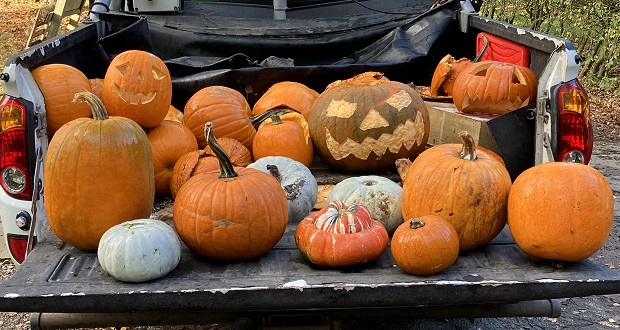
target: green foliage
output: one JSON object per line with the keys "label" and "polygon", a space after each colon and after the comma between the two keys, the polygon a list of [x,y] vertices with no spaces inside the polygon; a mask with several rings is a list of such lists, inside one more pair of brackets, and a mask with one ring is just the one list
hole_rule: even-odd
{"label": "green foliage", "polygon": [[602,87],[611,89],[618,88],[620,76],[620,0],[485,0],[480,11],[481,15],[524,27],[563,37],[573,42],[579,54],[585,57],[587,61],[582,65],[580,75],[588,84],[598,84]]}

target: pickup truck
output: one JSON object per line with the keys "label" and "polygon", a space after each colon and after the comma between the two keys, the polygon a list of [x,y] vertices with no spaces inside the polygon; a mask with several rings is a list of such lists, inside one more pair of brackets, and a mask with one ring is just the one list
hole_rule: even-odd
{"label": "pickup truck", "polygon": [[[537,101],[527,106],[496,117],[459,114],[451,103],[425,97],[431,120],[430,146],[454,142],[463,128],[471,132],[478,144],[501,155],[513,180],[528,167],[551,161],[589,162],[593,143],[586,92],[577,80],[581,58],[569,40],[478,16],[480,2],[420,0],[412,1],[330,1],[218,2],[186,1],[143,12],[140,8],[96,3],[85,25],[11,56],[0,76],[5,93],[0,102],[2,120],[0,166],[0,214],[8,248],[19,267],[10,279],[0,284],[0,312],[31,312],[31,329],[108,326],[205,324],[229,322],[250,327],[282,327],[334,324],[342,320],[389,317],[414,318],[459,318],[540,316],[559,317],[559,298],[620,294],[620,273],[586,259],[557,268],[548,261],[529,258],[515,245],[507,227],[494,240],[480,248],[461,253],[454,265],[439,274],[421,277],[407,274],[397,267],[388,249],[377,261],[358,266],[330,270],[313,266],[298,252],[293,235],[296,225],[291,222],[279,243],[267,254],[255,260],[224,263],[197,257],[184,245],[180,265],[164,278],[144,283],[122,283],[101,270],[95,252],[84,252],[60,241],[47,226],[43,200],[42,171],[48,143],[44,99],[30,71],[47,63],[64,63],[78,68],[90,78],[102,78],[112,57],[127,49],[149,50],[164,60],[173,78],[173,103],[179,110],[196,90],[212,85],[224,85],[241,91],[252,105],[270,86],[279,81],[299,81],[320,92],[333,81],[368,71],[382,72],[387,78],[416,86],[429,86],[436,65],[445,54],[473,59],[479,51],[482,34],[490,41],[484,55],[491,59],[523,63],[538,75]],[[355,174],[336,171],[319,163],[310,167],[320,186],[332,185]],[[151,217],[172,223],[171,199],[160,199]],[[396,171],[376,173],[400,181]],[[97,12],[96,7],[111,8]]]}

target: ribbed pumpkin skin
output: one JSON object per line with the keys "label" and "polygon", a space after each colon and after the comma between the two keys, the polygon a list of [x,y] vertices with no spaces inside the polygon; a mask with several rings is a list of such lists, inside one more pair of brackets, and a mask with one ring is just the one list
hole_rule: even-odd
{"label": "ribbed pumpkin skin", "polygon": [[336,267],[349,266],[368,262],[379,258],[387,247],[389,239],[388,233],[380,222],[373,220],[367,208],[361,204],[355,204],[347,205],[340,201],[332,201],[327,206],[303,219],[299,224],[295,233],[295,242],[299,249],[306,258],[313,263],[320,266]]}
{"label": "ribbed pumpkin skin", "polygon": [[457,232],[449,222],[438,216],[434,215],[428,215],[422,217],[408,220],[401,224],[396,230],[391,241],[391,249],[392,255],[398,266],[405,271],[410,274],[423,276],[436,274],[446,269],[454,263],[458,257],[459,253],[459,240]]}
{"label": "ribbed pumpkin skin", "polygon": [[172,175],[172,171],[178,159],[185,154],[198,149],[198,144],[194,135],[185,125],[175,121],[164,120],[161,124],[148,130],[147,134],[151,147],[155,178],[155,194],[159,196],[165,196],[170,195],[170,182]]}
{"label": "ribbed pumpkin skin", "polygon": [[44,164],[45,209],[51,230],[62,240],[82,250],[96,250],[100,239],[106,230],[115,225],[129,220],[149,217],[154,203],[154,172],[149,142],[142,128],[133,121],[123,117],[112,117],[104,120],[80,118],[70,122],[60,128],[50,142]]}
{"label": "ribbed pumpkin skin", "polygon": [[132,119],[142,127],[147,128],[154,127],[160,124],[166,116],[170,106],[172,97],[172,86],[170,73],[164,62],[157,56],[147,52],[138,50],[128,50],[117,55],[111,62],[104,77],[102,92],[102,100],[111,116],[122,116]]}
{"label": "ribbed pumpkin skin", "polygon": [[428,140],[430,129],[429,115],[423,100],[411,87],[396,81],[368,79],[353,79],[332,84],[314,102],[308,122],[312,141],[320,158],[333,168],[354,171],[376,171],[394,167],[395,160],[401,158],[414,158],[424,149]]}
{"label": "ribbed pumpkin skin", "polygon": [[251,114],[251,109],[247,101],[243,95],[236,90],[223,86],[209,86],[198,91],[189,99],[184,108],[184,122],[192,131],[196,137],[200,148],[204,148],[206,144],[204,133],[204,125],[208,122],[212,122],[214,126],[214,134],[216,138],[226,137],[235,139],[239,141],[247,148],[251,151],[253,138],[257,132],[249,118]]}
{"label": "ribbed pumpkin skin", "polygon": [[71,66],[63,64],[47,64],[39,67],[33,70],[32,74],[44,97],[46,108],[47,128],[49,136],[53,136],[58,129],[66,123],[74,119],[91,117],[91,110],[86,104],[82,103],[75,104],[71,102],[76,92],[91,91],[91,87],[89,79],[79,70]]}
{"label": "ribbed pumpkin skin", "polygon": [[290,158],[301,163],[307,167],[311,166],[314,159],[314,148],[309,133],[307,122],[301,113],[287,113],[277,117],[281,120],[274,122],[273,118],[268,118],[261,123],[253,140],[252,153],[254,159],[258,159],[269,156],[281,156]]}
{"label": "ribbed pumpkin skin", "polygon": [[224,260],[239,260],[256,258],[268,252],[281,239],[287,224],[288,213],[286,195],[276,180],[268,174],[255,169],[235,168],[238,177],[226,179],[219,178],[220,172],[215,172],[193,176],[181,187],[176,196],[173,209],[174,224],[180,237],[194,253],[210,258]]}
{"label": "ribbed pumpkin skin", "polygon": [[252,109],[252,115],[255,116],[263,113],[269,110],[277,108],[289,108],[303,115],[306,120],[308,119],[312,105],[320,93],[299,82],[287,81],[283,81],[273,85],[257,100]]}
{"label": "ribbed pumpkin skin", "polygon": [[527,254],[537,258],[564,261],[579,261],[594,255],[605,243],[612,229],[614,213],[614,202],[613,193],[605,177],[595,169],[589,166],[577,163],[557,162],[550,162],[527,169],[516,178],[508,199],[508,226],[517,246]]}
{"label": "ribbed pumpkin skin", "polygon": [[404,220],[432,214],[440,216],[452,223],[459,235],[461,250],[470,250],[485,244],[497,236],[507,222],[507,201],[511,186],[511,179],[505,167],[494,157],[480,150],[476,151],[478,158],[474,161],[459,158],[462,145],[456,144],[442,144],[427,149],[414,160],[407,172],[403,185],[403,196],[402,203]]}
{"label": "ribbed pumpkin skin", "polygon": [[536,74],[528,68],[508,63],[492,61],[481,61],[470,65],[463,69],[454,82],[452,95],[454,103],[457,109],[464,112],[475,112],[497,114],[503,114],[535,102],[538,84]]}

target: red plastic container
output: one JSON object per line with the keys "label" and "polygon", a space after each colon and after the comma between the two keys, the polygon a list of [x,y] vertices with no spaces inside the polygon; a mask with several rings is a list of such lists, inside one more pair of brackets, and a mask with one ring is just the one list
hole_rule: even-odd
{"label": "red plastic container", "polygon": [[476,50],[477,48],[477,54],[482,48],[484,44],[483,35],[488,39],[489,45],[482,57],[482,60],[492,60],[516,64],[526,67],[529,67],[529,51],[527,47],[499,37],[482,32],[477,35]]}

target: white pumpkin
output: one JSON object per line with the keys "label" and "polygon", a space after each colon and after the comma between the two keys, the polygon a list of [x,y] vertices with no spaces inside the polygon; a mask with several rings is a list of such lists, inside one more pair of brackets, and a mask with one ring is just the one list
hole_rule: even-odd
{"label": "white pumpkin", "polygon": [[162,221],[153,219],[139,219],[129,221],[113,226],[104,233],[99,243],[97,253],[99,264],[111,276],[121,281],[128,282],[143,282],[163,277],[178,266],[181,256],[181,245],[177,234],[172,227]]}
{"label": "white pumpkin", "polygon": [[308,167],[301,163],[290,158],[282,156],[267,156],[261,158],[250,164],[246,167],[257,169],[270,174],[274,175],[270,169],[274,164],[279,174],[279,181],[287,196],[289,212],[288,215],[288,221],[292,223],[297,223],[304,219],[312,210],[317,200],[318,190],[318,183]]}
{"label": "white pumpkin", "polygon": [[334,186],[327,198],[327,203],[338,200],[346,204],[359,203],[364,204],[369,210],[372,217],[384,225],[389,234],[393,233],[399,225],[403,223],[402,208],[402,187],[395,182],[385,177],[372,175],[347,178]]}

